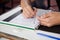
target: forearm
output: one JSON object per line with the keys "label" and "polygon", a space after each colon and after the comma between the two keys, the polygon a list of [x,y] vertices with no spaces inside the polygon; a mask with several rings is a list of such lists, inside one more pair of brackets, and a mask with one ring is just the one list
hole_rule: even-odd
{"label": "forearm", "polygon": [[21,6],[25,6],[30,4],[30,0],[21,0]]}
{"label": "forearm", "polygon": [[31,5],[31,2],[35,1],[33,0],[21,0],[21,6],[24,7],[28,5]]}

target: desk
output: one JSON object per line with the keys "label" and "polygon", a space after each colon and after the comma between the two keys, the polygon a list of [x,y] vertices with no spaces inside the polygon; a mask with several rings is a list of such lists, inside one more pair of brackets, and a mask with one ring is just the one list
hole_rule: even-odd
{"label": "desk", "polygon": [[[34,29],[33,30],[28,30],[28,29],[20,28],[13,25],[9,25],[13,23],[5,22],[4,21],[1,21],[16,13],[16,12],[20,11],[22,9],[20,6],[18,6],[10,11],[0,16],[0,32],[6,33],[6,34],[13,35],[13,36],[21,37],[27,39],[27,40],[57,40],[58,39],[60,40],[60,34],[57,34],[57,33],[52,33],[52,32],[42,31],[42,30],[34,30]],[[9,23],[7,26],[5,23]],[[1,24],[1,22],[3,23]],[[46,35],[44,35],[45,33]],[[43,33],[41,34],[41,33]],[[39,33],[40,33],[40,34]],[[42,35],[43,34],[43,35]],[[47,35],[48,35],[48,36]]]}

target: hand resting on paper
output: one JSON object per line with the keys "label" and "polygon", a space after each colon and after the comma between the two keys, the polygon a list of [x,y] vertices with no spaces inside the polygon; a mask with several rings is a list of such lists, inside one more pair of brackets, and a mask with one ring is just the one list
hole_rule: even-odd
{"label": "hand resting on paper", "polygon": [[52,13],[48,13],[43,15],[39,17],[38,15],[37,18],[40,22],[41,24],[42,25],[50,27],[57,25],[60,25],[60,12],[50,12]]}

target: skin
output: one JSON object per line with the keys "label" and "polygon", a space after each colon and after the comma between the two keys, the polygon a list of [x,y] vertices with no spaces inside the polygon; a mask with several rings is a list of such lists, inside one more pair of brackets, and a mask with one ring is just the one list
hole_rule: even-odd
{"label": "skin", "polygon": [[55,25],[60,25],[60,12],[50,12],[52,13],[48,13],[43,15],[39,17],[37,15],[37,18],[41,24],[42,25],[46,26],[51,27]]}
{"label": "skin", "polygon": [[[29,18],[33,17],[36,13],[36,8],[34,8],[32,9],[30,5],[30,3],[34,1],[35,0],[21,0],[21,6],[23,9],[23,15],[25,18]],[[33,11],[33,9],[34,9],[34,10]]]}

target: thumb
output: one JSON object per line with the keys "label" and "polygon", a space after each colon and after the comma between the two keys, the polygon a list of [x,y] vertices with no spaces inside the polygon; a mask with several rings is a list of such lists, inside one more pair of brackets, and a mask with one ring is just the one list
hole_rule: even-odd
{"label": "thumb", "polygon": [[34,11],[35,15],[37,11],[37,8],[33,7]]}
{"label": "thumb", "polygon": [[37,12],[37,8],[33,7],[34,11]]}

